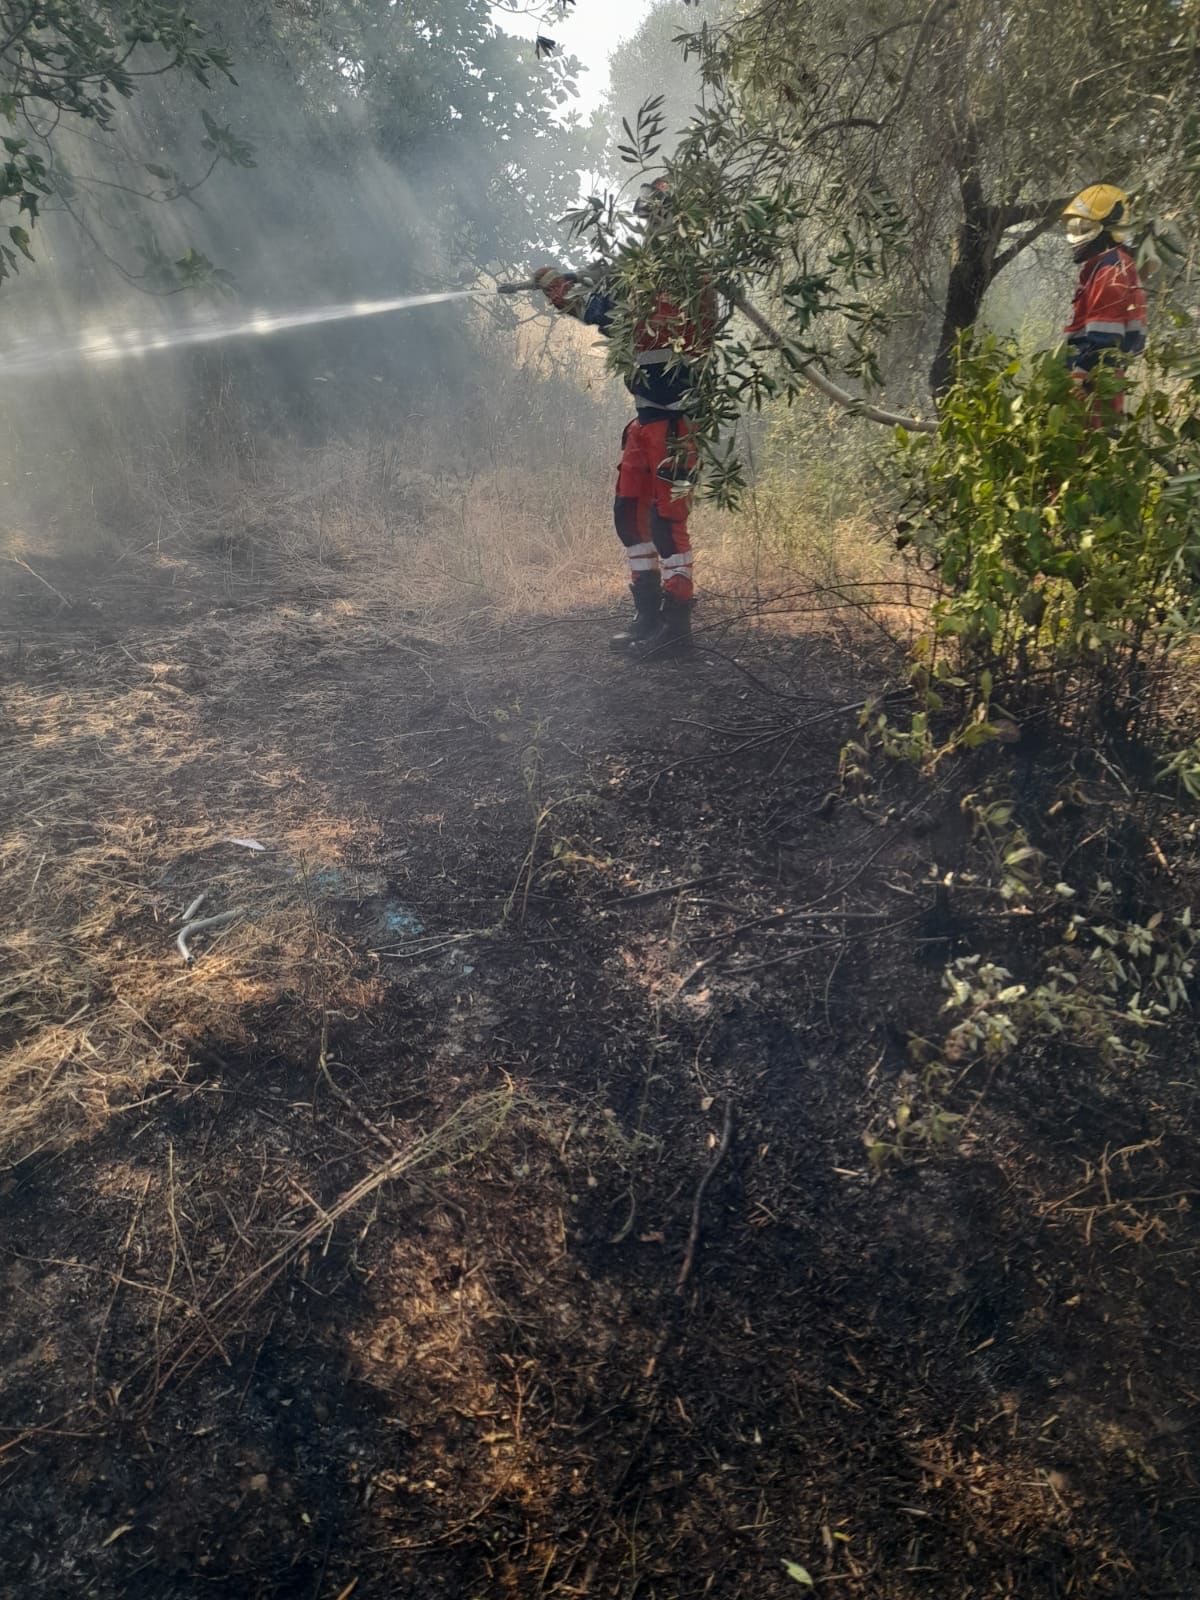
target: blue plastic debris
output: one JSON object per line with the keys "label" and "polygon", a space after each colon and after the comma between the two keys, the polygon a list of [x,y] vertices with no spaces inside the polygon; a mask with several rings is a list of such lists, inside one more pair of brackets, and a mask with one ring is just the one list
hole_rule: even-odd
{"label": "blue plastic debris", "polygon": [[413,937],[420,936],[424,931],[424,926],[416,916],[398,902],[390,901],[384,907],[381,919],[382,925],[387,933],[398,936]]}

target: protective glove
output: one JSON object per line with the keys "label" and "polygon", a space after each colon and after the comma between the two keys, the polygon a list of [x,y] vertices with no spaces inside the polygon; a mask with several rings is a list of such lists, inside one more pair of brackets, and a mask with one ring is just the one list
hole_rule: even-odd
{"label": "protective glove", "polygon": [[533,272],[533,281],[556,309],[577,316],[581,314],[589,292],[587,287],[573,274],[563,272],[558,267],[544,266]]}

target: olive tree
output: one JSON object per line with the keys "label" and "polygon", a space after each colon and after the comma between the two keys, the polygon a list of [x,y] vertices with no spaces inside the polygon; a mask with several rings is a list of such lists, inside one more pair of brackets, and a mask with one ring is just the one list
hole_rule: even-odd
{"label": "olive tree", "polygon": [[[598,197],[576,220],[611,261],[630,301],[629,330],[659,284],[668,283],[683,306],[697,307],[712,284],[725,291],[727,304],[768,310],[773,321],[732,319],[709,361],[696,409],[709,453],[709,480],[718,492],[737,492],[739,465],[715,445],[723,426],[746,406],[793,394],[836,361],[846,373],[879,382],[881,343],[900,321],[924,320],[933,357],[929,383],[936,395],[947,384],[955,342],[976,320],[989,285],[1056,223],[1068,197],[1089,182],[1107,178],[1133,189],[1142,213],[1193,212],[1200,185],[1200,110],[1196,94],[1200,0],[1115,0],[1101,11],[1085,0],[759,0],[713,1],[676,43],[698,66],[705,93],[673,155],[664,160],[662,103],[650,102],[629,119],[624,141],[631,166],[665,167],[675,190],[670,222],[630,236],[611,197]],[[630,360],[629,340],[618,340],[613,360]]]}
{"label": "olive tree", "polygon": [[[75,210],[78,180],[56,159],[63,139],[82,134],[102,148],[117,141],[120,105],[131,100],[146,81],[177,74],[206,87],[218,76],[233,79],[229,53],[208,41],[192,14],[168,0],[0,0],[0,119],[9,129],[2,137],[5,156],[0,172],[0,201],[10,213],[0,244],[0,281],[18,268],[21,257],[32,259],[31,232],[49,196],[65,210]],[[243,166],[251,162],[250,148],[209,117],[198,140],[208,173],[224,159]],[[173,199],[193,191],[207,174],[200,172],[190,181],[151,165],[141,171],[147,199]],[[160,278],[178,287],[212,277],[212,267],[194,250],[177,263],[161,262]]]}

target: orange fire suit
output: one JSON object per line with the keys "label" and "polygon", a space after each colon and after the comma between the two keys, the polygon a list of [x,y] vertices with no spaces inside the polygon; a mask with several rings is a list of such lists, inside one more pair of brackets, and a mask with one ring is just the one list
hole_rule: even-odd
{"label": "orange fire suit", "polygon": [[[694,596],[693,555],[688,526],[698,459],[689,439],[688,395],[694,384],[693,363],[711,348],[715,322],[715,296],[706,296],[697,320],[691,322],[671,301],[661,295],[652,313],[635,329],[635,374],[627,381],[638,415],[624,430],[614,505],[614,520],[635,588],[660,572],[664,591],[679,601],[690,602]],[[578,278],[565,273],[547,282],[544,290],[555,307],[572,312],[605,335],[610,334],[617,302],[601,288],[581,297]]]}

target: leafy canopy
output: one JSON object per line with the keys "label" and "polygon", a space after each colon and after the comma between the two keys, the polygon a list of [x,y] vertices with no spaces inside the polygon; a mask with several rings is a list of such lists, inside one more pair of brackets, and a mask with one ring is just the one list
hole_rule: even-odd
{"label": "leafy canopy", "polygon": [[892,374],[898,328],[909,333],[911,347],[937,350],[933,385],[943,387],[954,342],[977,318],[989,283],[1055,222],[1068,195],[1103,174],[1135,190],[1141,211],[1192,216],[1200,186],[1200,0],[1118,0],[1100,9],[1089,0],[931,0],[739,0],[679,36],[678,45],[698,67],[704,98],[669,158],[661,97],[647,104],[626,132],[624,157],[633,168],[658,165],[671,177],[676,200],[670,224],[626,243],[615,202],[603,196],[578,220],[635,297],[656,281],[694,307],[707,285],[743,292],[774,315],[779,342],[732,330],[708,367],[697,402],[711,485],[722,496],[737,495],[740,464],[715,444],[723,426],[743,409],[800,393],[805,365],[832,366],[872,384]]}
{"label": "leafy canopy", "polygon": [[[2,137],[6,159],[0,172],[0,201],[15,205],[18,220],[7,225],[7,245],[0,239],[0,281],[18,268],[20,255],[32,260],[30,232],[48,195],[61,192],[52,169],[50,143],[61,128],[89,128],[103,136],[114,132],[120,102],[133,98],[141,80],[179,73],[207,87],[215,75],[233,76],[228,52],[207,42],[193,16],[168,0],[125,0],[95,5],[86,0],[5,0],[0,6],[0,119],[10,130]],[[215,156],[248,161],[248,153],[214,124],[208,130],[209,147]],[[71,204],[69,185],[63,202]]]}

